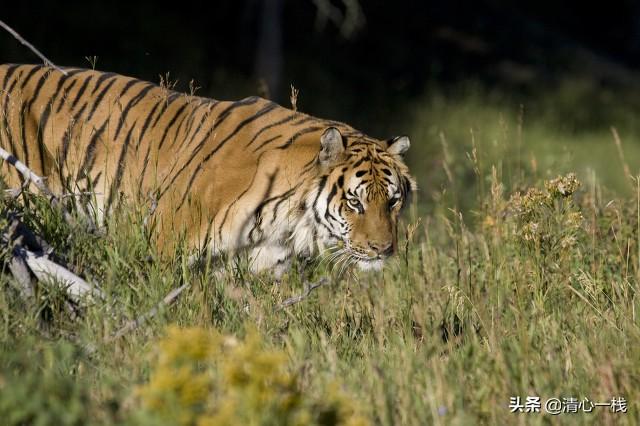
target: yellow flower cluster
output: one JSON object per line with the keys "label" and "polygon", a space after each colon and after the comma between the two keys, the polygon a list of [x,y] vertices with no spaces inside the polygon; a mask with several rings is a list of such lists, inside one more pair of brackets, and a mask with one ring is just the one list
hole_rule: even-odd
{"label": "yellow flower cluster", "polygon": [[149,382],[139,389],[139,394],[144,410],[164,423],[186,425],[258,425],[269,424],[298,425],[319,424],[356,426],[369,424],[365,419],[357,415],[353,402],[335,386],[329,386],[315,399],[301,392],[296,376],[287,372],[287,356],[281,351],[264,349],[258,333],[251,328],[244,342],[204,328],[186,328],[170,327],[165,338],[159,344],[159,354]]}
{"label": "yellow flower cluster", "polygon": [[545,190],[530,187],[524,195],[517,193],[512,196],[508,203],[508,209],[512,217],[516,218],[517,228],[516,233],[525,241],[538,243],[542,241],[548,241],[560,248],[567,249],[573,246],[576,242],[576,233],[582,225],[583,217],[571,201],[571,197],[580,186],[575,174],[571,173],[565,176],[561,176],[544,182]]}
{"label": "yellow flower cluster", "polygon": [[580,183],[576,177],[574,173],[570,173],[565,176],[560,176],[554,179],[545,182],[545,187],[552,198],[557,198],[558,196],[567,197],[571,195],[580,187]]}

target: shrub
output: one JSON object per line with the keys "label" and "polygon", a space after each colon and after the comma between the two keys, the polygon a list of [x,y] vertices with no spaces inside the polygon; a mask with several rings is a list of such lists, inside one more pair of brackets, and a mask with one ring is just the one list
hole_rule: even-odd
{"label": "shrub", "polygon": [[154,423],[189,425],[305,425],[310,424],[333,425],[363,425],[368,423],[357,414],[354,404],[335,384],[327,386],[320,395],[313,396],[301,390],[296,375],[287,371],[287,357],[283,351],[265,349],[256,330],[250,330],[244,341],[202,328],[179,328],[174,326],[169,328],[166,337],[160,341],[157,359],[148,382],[139,388],[138,392],[146,419]]}

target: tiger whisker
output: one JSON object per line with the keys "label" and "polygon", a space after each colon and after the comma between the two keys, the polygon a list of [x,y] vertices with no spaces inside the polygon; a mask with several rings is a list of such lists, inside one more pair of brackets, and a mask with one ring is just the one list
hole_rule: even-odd
{"label": "tiger whisker", "polygon": [[[339,266],[341,264],[347,260],[349,256],[347,252],[345,251],[340,254],[340,255],[337,259],[332,265],[331,270],[331,274],[334,274],[335,271]],[[340,275],[338,275],[338,278],[340,278]]]}
{"label": "tiger whisker", "polygon": [[336,259],[342,255],[345,249],[337,246],[328,249],[327,251],[336,250],[332,252],[331,252],[323,257],[318,264],[314,270],[314,271],[321,267],[322,266],[332,262]]}
{"label": "tiger whisker", "polygon": [[351,253],[349,253],[349,254],[346,258],[346,259],[343,263],[340,270],[339,277],[342,277],[345,270],[348,270],[349,266],[351,266],[356,261]]}

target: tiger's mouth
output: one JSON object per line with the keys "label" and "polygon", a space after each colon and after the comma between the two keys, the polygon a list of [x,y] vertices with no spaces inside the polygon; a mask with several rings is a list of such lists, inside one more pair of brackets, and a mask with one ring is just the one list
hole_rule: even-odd
{"label": "tiger's mouth", "polygon": [[367,271],[377,271],[381,270],[387,257],[383,255],[373,255],[373,256],[358,252],[358,251],[351,249],[349,252],[350,256],[354,259],[356,264],[360,270]]}
{"label": "tiger's mouth", "polygon": [[328,255],[327,259],[333,264],[333,268],[336,268],[340,270],[340,274],[352,266],[356,266],[362,271],[380,271],[383,267],[387,256],[381,254],[377,255],[370,255],[350,246],[349,242],[341,241],[335,245],[328,249]]}

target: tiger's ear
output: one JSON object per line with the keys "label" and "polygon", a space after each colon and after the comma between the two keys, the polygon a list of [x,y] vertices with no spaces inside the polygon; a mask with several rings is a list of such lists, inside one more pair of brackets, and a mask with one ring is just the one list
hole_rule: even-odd
{"label": "tiger's ear", "polygon": [[334,127],[328,127],[323,133],[320,139],[321,149],[320,147],[319,158],[321,164],[326,165],[334,163],[345,150],[345,145],[344,140],[339,130]]}
{"label": "tiger's ear", "polygon": [[401,157],[407,152],[410,147],[410,140],[408,136],[398,136],[387,141],[387,147],[386,149],[389,154],[401,156]]}

